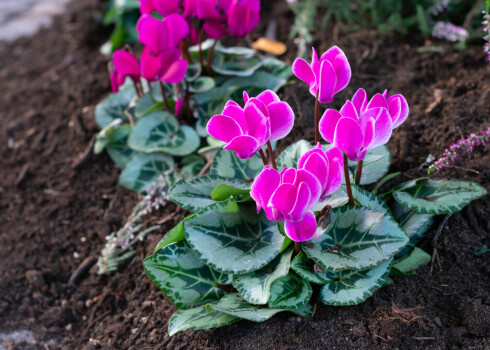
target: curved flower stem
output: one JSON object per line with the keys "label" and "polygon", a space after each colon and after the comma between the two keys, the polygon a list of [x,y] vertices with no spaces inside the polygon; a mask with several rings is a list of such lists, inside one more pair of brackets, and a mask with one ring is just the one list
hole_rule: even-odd
{"label": "curved flower stem", "polygon": [[269,156],[271,161],[272,166],[276,171],[277,169],[276,163],[275,159],[275,156],[273,151],[272,148],[270,141],[267,141],[267,148]]}
{"label": "curved flower stem", "polygon": [[134,87],[137,94],[138,98],[141,98],[142,96],[142,94],[138,86],[137,82],[133,80]]}
{"label": "curved flower stem", "polygon": [[207,67],[207,72],[210,77],[212,74],[212,67],[211,69],[212,60],[214,53],[215,48],[218,42],[218,41],[216,38],[213,44],[210,49],[209,54],[208,52]]}
{"label": "curved flower stem", "polygon": [[355,183],[356,185],[360,185],[360,182],[362,174],[363,164],[363,160],[359,160],[357,164],[356,175],[355,179]]}
{"label": "curved flower stem", "polygon": [[191,54],[190,56],[188,41],[187,43],[187,39],[183,39],[180,43],[180,47],[182,55],[188,62],[189,64],[193,64],[193,60]]}
{"label": "curved flower stem", "polygon": [[350,180],[350,176],[348,168],[348,159],[344,152],[343,156],[344,166],[344,174],[347,192],[349,200],[348,203],[350,206],[354,205],[354,201],[352,193],[351,185]]}
{"label": "curved flower stem", "polygon": [[262,161],[264,165],[265,166],[269,165],[266,157],[265,154],[262,149],[259,149],[259,153],[261,157]]}
{"label": "curved flower stem", "polygon": [[319,92],[317,92],[315,106],[315,146],[320,141],[319,124]]}
{"label": "curved flower stem", "polygon": [[301,251],[301,243],[299,242],[294,241],[294,248],[296,255]]}
{"label": "curved flower stem", "polygon": [[202,43],[204,39],[204,35],[205,33],[203,27],[201,27],[198,40],[199,50],[199,60],[201,67],[202,71],[204,71],[204,62],[202,48]]}
{"label": "curved flower stem", "polygon": [[163,98],[164,104],[167,110],[170,111],[170,109],[168,101],[165,90],[165,88],[162,82],[160,81],[159,83],[161,94]]}

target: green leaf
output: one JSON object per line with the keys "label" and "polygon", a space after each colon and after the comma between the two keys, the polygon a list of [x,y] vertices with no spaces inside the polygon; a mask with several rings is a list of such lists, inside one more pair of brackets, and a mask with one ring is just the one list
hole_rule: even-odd
{"label": "green leaf", "polygon": [[223,75],[245,77],[249,77],[262,66],[263,62],[260,58],[256,57],[244,56],[237,56],[228,58],[224,57],[225,55],[221,54],[216,51],[214,55],[212,64],[211,64],[213,71],[219,74]]}
{"label": "green leaf", "polygon": [[226,293],[216,286],[230,284],[232,280],[232,276],[228,274],[222,274],[213,270],[202,261],[198,257],[185,241],[181,241],[170,245],[143,260],[143,265],[147,273],[153,281],[177,307],[185,309],[205,304],[211,301],[218,300]]}
{"label": "green leaf", "polygon": [[215,155],[211,169],[211,174],[231,178],[245,180],[245,181],[252,180],[261,172],[264,166],[258,154],[249,159],[241,159],[237,157],[233,151],[223,149],[219,149]]}
{"label": "green leaf", "polygon": [[211,194],[211,198],[215,201],[220,201],[225,200],[233,196],[247,195],[250,193],[250,189],[240,189],[225,183],[222,183],[215,187]]}
{"label": "green leaf", "polygon": [[201,74],[202,70],[200,63],[196,63],[192,64],[189,64],[187,68],[185,79],[188,82],[192,82],[199,78]]}
{"label": "green leaf", "polygon": [[287,311],[298,313],[303,317],[307,317],[312,314],[312,307],[308,304],[299,311],[280,308],[263,308],[250,304],[241,297],[240,294],[228,294],[215,303],[211,304],[212,309],[233,316],[255,322],[263,322],[269,319],[276,314],[280,312]]}
{"label": "green leaf", "polygon": [[320,284],[324,284],[334,279],[336,277],[333,273],[323,269],[312,260],[307,257],[305,253],[302,250],[294,259],[291,263],[291,269],[304,279],[311,283]]}
{"label": "green leaf", "polygon": [[[149,115],[151,113],[164,108],[163,98],[161,94],[159,86],[154,85],[151,90],[147,92],[140,98],[136,104],[135,109],[135,115],[139,118]],[[173,93],[171,86],[167,84],[164,84],[166,91],[170,97]],[[173,104],[173,100],[170,100]]]}
{"label": "green leaf", "polygon": [[407,235],[410,238],[417,236],[422,236],[432,225],[434,221],[433,215],[429,214],[420,214],[407,208],[395,201],[393,203],[393,214],[396,220],[399,224],[402,229]]}
{"label": "green leaf", "polygon": [[168,112],[161,111],[154,112],[139,120],[135,126],[128,140],[129,146],[134,149],[145,153],[158,152],[162,152],[177,156],[182,156],[190,154],[197,150],[200,144],[200,139],[194,129],[185,125],[180,127],[176,118]]}
{"label": "green leaf", "polygon": [[[391,160],[391,156],[388,148],[386,145],[382,145],[368,152],[363,162],[363,167],[360,184],[363,185],[367,185],[372,184],[383,178],[387,174],[390,164]],[[357,166],[357,161],[349,161],[349,166],[350,171],[354,174],[356,170]]]}
{"label": "green leaf", "polygon": [[213,78],[209,77],[200,77],[189,84],[189,91],[192,93],[200,93],[208,91],[214,88],[215,86],[215,82]]}
{"label": "green leaf", "polygon": [[286,84],[286,80],[272,74],[266,72],[259,69],[252,75],[248,77],[235,77],[231,79],[227,79],[221,86],[229,95],[232,100],[237,100],[242,96],[240,96],[244,90],[248,92],[250,96],[255,96],[259,94],[264,90],[271,89],[269,90],[277,91],[281,87]]}
{"label": "green leaf", "polygon": [[168,332],[170,337],[177,333],[189,329],[198,330],[206,330],[223,326],[228,325],[240,320],[240,318],[216,311],[208,312],[205,305],[199,307],[187,310],[179,310],[173,314],[169,321]]}
{"label": "green leaf", "polygon": [[[390,213],[389,209],[385,202],[378,197],[371,193],[354,184],[351,184],[352,192],[354,199],[358,202],[363,206],[369,209],[380,212],[386,213]],[[342,187],[345,188],[345,186]]]}
{"label": "green leaf", "polygon": [[132,130],[130,124],[125,124],[127,125],[123,125],[111,134],[109,139],[109,143],[106,147],[107,152],[116,165],[118,167],[124,169],[129,161],[138,153],[132,149],[128,146],[127,141],[129,135]]}
{"label": "green leaf", "polygon": [[169,193],[169,198],[180,206],[193,212],[199,211],[211,204],[216,202],[212,198],[213,191],[218,185],[225,184],[235,189],[244,191],[247,195],[251,187],[246,183],[239,180],[213,175],[205,175],[191,180],[181,180],[172,187]]}
{"label": "green leaf", "polygon": [[233,284],[240,294],[248,303],[255,304],[266,304],[270,297],[270,289],[273,282],[279,278],[288,274],[290,266],[291,256],[294,249],[291,247],[266,266],[258,270],[246,274],[238,275],[233,277]]}
{"label": "green leaf", "polygon": [[426,264],[430,262],[431,256],[421,249],[416,246],[411,253],[407,256],[396,262],[393,267],[405,273],[416,270],[421,266]]}
{"label": "green leaf", "polygon": [[160,175],[174,167],[174,163],[172,158],[159,154],[137,154],[129,161],[120,176],[119,183],[123,186],[131,190],[142,192],[148,188]]}
{"label": "green leaf", "polygon": [[331,223],[320,238],[303,244],[303,249],[308,256],[324,269],[334,272],[345,270],[362,270],[374,267],[388,260],[402,249],[408,242],[408,238],[389,214],[378,212],[361,207],[343,207],[333,209],[331,215]]}
{"label": "green leaf", "polygon": [[284,165],[288,168],[298,167],[297,166],[300,157],[308,151],[314,148],[308,141],[304,140],[300,140],[286,148],[279,156],[276,160],[277,168],[282,169]]}
{"label": "green leaf", "polygon": [[451,180],[430,180],[420,183],[403,191],[394,192],[393,195],[396,201],[408,208],[419,213],[437,215],[453,213],[457,212],[464,208],[469,203],[486,195],[487,191],[478,184],[471,182]]}
{"label": "green leaf", "polygon": [[96,134],[96,138],[94,146],[94,154],[100,154],[110,142],[110,136],[120,127],[122,123],[121,119],[118,118],[113,120],[110,124],[105,127],[100,131]]}
{"label": "green leaf", "polygon": [[307,280],[301,278],[293,272],[290,272],[289,274],[276,280],[271,287],[271,295],[267,305],[271,308],[284,308],[292,310],[297,310],[305,306],[309,301],[312,294],[312,289]]}
{"label": "green leaf", "polygon": [[316,211],[321,211],[326,205],[330,205],[333,208],[341,207],[348,203],[349,199],[347,195],[345,186],[340,186],[338,190],[326,197],[324,201],[316,203],[311,210]]}
{"label": "green leaf", "polygon": [[320,293],[319,298],[325,305],[355,305],[364,301],[369,297],[378,289],[382,287],[389,273],[392,262],[391,259],[372,269],[368,270],[348,270],[337,272],[334,279],[322,287]]}
{"label": "green leaf", "polygon": [[256,212],[255,204],[245,203],[238,205],[234,198],[211,205],[199,212],[195,216],[184,223],[184,228],[186,239],[202,260],[215,269],[225,273],[239,274],[257,270],[265,266],[278,255],[285,237],[280,233],[276,223],[268,220],[263,213],[259,216]]}
{"label": "green leaf", "polygon": [[135,92],[133,87],[129,84],[125,84],[118,93],[109,95],[108,97],[96,106],[95,111],[95,118],[98,125],[103,129],[116,119],[120,119],[125,122],[128,122],[128,117],[124,112],[128,107],[130,103],[135,97]]}
{"label": "green leaf", "polygon": [[189,219],[193,217],[193,215],[190,215],[185,218],[164,236],[157,245],[154,251],[154,253],[155,253],[160,250],[173,243],[181,241],[185,239],[185,235],[183,227],[184,222]]}

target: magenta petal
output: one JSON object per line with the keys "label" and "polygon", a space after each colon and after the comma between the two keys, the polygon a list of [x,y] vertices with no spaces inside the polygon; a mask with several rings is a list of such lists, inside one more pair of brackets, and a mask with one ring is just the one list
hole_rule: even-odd
{"label": "magenta petal", "polygon": [[164,41],[164,27],[162,22],[155,18],[149,15],[142,15],[138,21],[137,25],[137,29],[139,36],[139,41],[145,46],[149,48],[152,52],[157,54],[161,52],[163,48],[162,44]]}
{"label": "magenta petal", "polygon": [[340,55],[344,55],[345,56],[344,52],[337,46],[334,46],[330,48],[324,53],[322,55],[320,58],[320,61],[327,60],[331,62],[333,62],[336,57]]}
{"label": "magenta petal", "polygon": [[[255,179],[253,183],[251,188],[250,195],[256,202],[257,206],[257,213],[262,208],[266,209],[270,199],[274,192],[280,184],[280,176],[277,170],[273,169],[268,166],[266,166],[262,171]],[[266,210],[266,214],[269,220],[273,220],[274,218],[270,210]]]}
{"label": "magenta petal", "polygon": [[363,149],[367,149],[370,146],[374,139],[375,133],[375,118],[371,117],[362,120],[361,127],[363,129],[364,133],[364,138]]}
{"label": "magenta petal", "polygon": [[394,125],[397,121],[399,118],[401,114],[401,100],[397,98],[389,101],[387,101],[389,106],[388,110],[391,118],[392,120],[392,125]]}
{"label": "magenta petal", "polygon": [[197,9],[196,7],[198,19],[203,20],[216,20],[220,17],[217,11],[217,4],[216,0],[198,0],[196,3],[197,7]]}
{"label": "magenta petal", "polygon": [[385,98],[380,94],[378,93],[376,94],[375,94],[369,102],[366,108],[366,109],[377,108],[377,107],[384,108],[388,109],[388,105]]}
{"label": "magenta petal", "polygon": [[295,76],[309,85],[313,85],[315,82],[315,75],[312,69],[308,63],[303,59],[301,58],[297,58],[294,62],[292,68],[292,70]]}
{"label": "magenta petal", "polygon": [[256,106],[264,116],[268,117],[269,115],[268,109],[266,105],[260,100],[256,97],[252,97],[254,98],[249,98],[245,105],[249,103],[254,103]]}
{"label": "magenta petal", "polygon": [[348,100],[347,100],[345,104],[342,107],[340,111],[340,114],[344,117],[348,117],[353,119],[357,121],[359,116],[357,113],[356,108],[352,102]]}
{"label": "magenta petal", "polygon": [[223,147],[224,149],[231,150],[235,151],[236,156],[242,159],[247,159],[252,157],[257,152],[260,147],[256,139],[251,136],[245,135],[239,136],[231,140],[228,144]]}
{"label": "magenta petal", "polygon": [[273,102],[267,106],[269,114],[271,129],[271,136],[270,140],[275,141],[285,137],[289,134],[293,127],[294,123],[294,113],[292,109],[287,102]]}
{"label": "magenta petal", "polygon": [[316,229],[316,219],[314,213],[309,210],[304,216],[302,220],[297,222],[289,221],[285,221],[285,232],[289,238],[290,238],[294,241],[299,242],[310,240],[314,236]]}
{"label": "magenta petal", "polygon": [[239,1],[233,1],[229,8],[228,15],[228,19],[227,23],[230,30],[231,35],[235,37],[242,37],[250,33],[255,26],[259,23],[260,19],[260,0],[241,0]]}
{"label": "magenta petal", "polygon": [[208,36],[213,39],[217,40],[228,34],[228,29],[222,24],[218,22],[213,21],[211,22],[205,22],[203,26],[203,29]]}
{"label": "magenta petal", "polygon": [[403,123],[406,119],[408,117],[409,111],[409,107],[407,102],[403,95],[399,94],[395,94],[397,95],[390,96],[387,100],[387,101],[390,105],[390,115],[391,113],[391,102],[394,100],[399,99],[400,101],[400,115],[396,121],[394,122],[392,127],[393,129],[397,127]]}
{"label": "magenta petal", "polygon": [[265,90],[257,96],[257,100],[258,99],[263,102],[266,106],[268,106],[272,103],[276,102],[280,102],[280,100],[276,93],[271,90]]}
{"label": "magenta petal", "polygon": [[161,15],[165,17],[173,13],[177,13],[180,11],[179,4],[179,0],[152,0],[155,8]]}
{"label": "magenta petal", "polygon": [[335,71],[332,65],[329,61],[321,61],[321,64],[319,80],[319,93],[318,98],[321,103],[329,103],[333,101],[334,95],[334,90],[337,83],[337,79]]}
{"label": "magenta petal", "polygon": [[188,22],[180,14],[174,13],[166,17],[163,22],[165,37],[166,41],[162,41],[163,49],[173,49],[179,46],[180,42],[189,35],[190,29]]}
{"label": "magenta petal", "polygon": [[222,113],[224,115],[226,115],[231,117],[237,122],[241,129],[244,135],[245,134],[249,134],[249,132],[244,110],[238,105],[237,104],[235,105],[227,103]]}
{"label": "magenta petal", "polygon": [[306,170],[315,176],[322,185],[322,190],[323,190],[329,175],[328,170],[329,172],[328,160],[324,153],[322,156],[323,151],[321,150],[315,149],[311,151],[318,150],[320,152],[313,152],[308,154],[306,159],[299,159],[303,160],[302,164],[298,163],[298,169],[302,169]]}
{"label": "magenta petal", "polygon": [[242,135],[242,131],[238,123],[231,117],[224,115],[216,115],[211,118],[208,123],[206,128],[208,133],[213,137],[217,139],[227,143],[236,137]]}
{"label": "magenta petal", "polygon": [[142,53],[141,58],[141,75],[149,81],[154,81],[158,80],[159,74],[162,67],[162,59],[161,55],[157,56],[151,54],[149,49],[145,48]]}
{"label": "magenta petal", "polygon": [[245,91],[243,91],[243,96],[244,104],[246,104],[250,98],[247,92]]}
{"label": "magenta petal", "polygon": [[344,89],[348,84],[351,78],[351,68],[347,59],[343,53],[336,56],[333,62],[333,67],[335,71],[337,80],[335,85],[334,94]]}
{"label": "magenta petal", "polygon": [[285,216],[291,212],[296,202],[298,190],[296,186],[288,183],[282,183],[273,194],[268,204],[269,207],[273,207],[278,210]]}
{"label": "magenta petal", "polygon": [[333,147],[328,150],[325,153],[328,159],[328,164],[329,168],[328,173],[328,179],[323,195],[324,197],[329,195],[337,190],[340,186],[342,182],[344,166],[342,153],[337,147]]}
{"label": "magenta petal", "polygon": [[284,168],[281,172],[281,182],[283,183],[287,183],[294,184],[296,177],[297,170],[294,168]]}
{"label": "magenta petal", "polygon": [[333,140],[334,146],[338,147],[341,151],[345,153],[350,160],[357,160],[357,154],[362,148],[364,139],[363,132],[358,122],[350,118],[341,118],[338,122],[335,131],[334,142]]}
{"label": "magenta petal", "polygon": [[[140,0],[140,10],[141,14],[150,14],[155,11],[154,2],[158,0]],[[164,1],[166,1],[166,0],[162,0]]]}
{"label": "magenta petal", "polygon": [[320,133],[324,140],[328,142],[332,143],[334,139],[335,130],[338,122],[343,116],[337,111],[332,109],[327,109],[323,115],[319,123],[319,129]]}
{"label": "magenta petal", "polygon": [[357,113],[357,115],[361,115],[364,111],[366,107],[367,103],[367,95],[364,89],[361,88],[357,90],[352,99],[352,103],[354,106]]}
{"label": "magenta petal", "polygon": [[160,80],[169,83],[177,83],[183,80],[185,76],[187,70],[188,64],[187,60],[181,59],[172,63],[172,64],[167,70]]}
{"label": "magenta petal", "polygon": [[240,106],[237,102],[231,100],[227,101],[227,102],[224,107],[225,109],[227,108],[225,107],[232,106],[240,107]]}
{"label": "magenta petal", "polygon": [[120,74],[125,75],[140,76],[140,69],[138,61],[136,57],[130,53],[126,51],[122,50],[115,50],[113,57],[113,62],[115,70]]}
{"label": "magenta petal", "polygon": [[375,124],[375,132],[373,140],[368,149],[372,149],[381,145],[386,144],[389,140],[391,136],[392,132],[392,126],[391,117],[386,109],[382,108],[379,113],[376,119]]}
{"label": "magenta petal", "polygon": [[308,171],[304,169],[299,169],[297,172],[295,182],[295,186],[299,186],[302,183],[306,183],[309,189],[311,195],[310,200],[308,204],[308,209],[318,201],[322,194],[323,188],[322,184],[325,180],[321,181],[313,174]]}
{"label": "magenta petal", "polygon": [[291,212],[285,215],[286,220],[291,220],[296,221],[302,219],[309,205],[312,201],[310,190],[308,185],[304,182],[299,184],[297,194],[296,200],[292,209]]}

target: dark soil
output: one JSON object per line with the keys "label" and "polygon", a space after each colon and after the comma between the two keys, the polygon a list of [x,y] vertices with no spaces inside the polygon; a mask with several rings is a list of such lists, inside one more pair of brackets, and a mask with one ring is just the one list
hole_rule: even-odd
{"label": "dark soil", "polygon": [[[291,314],[280,314],[261,324],[244,321],[217,330],[179,333],[169,340],[166,329],[169,317],[176,309],[147,277],[141,266],[141,260],[151,252],[163,233],[181,219],[177,216],[162,232],[152,235],[137,247],[137,254],[114,275],[99,277],[94,266],[76,286],[68,286],[68,279],[87,257],[97,257],[105,242],[105,236],[122,224],[136,202],[137,196],[117,186],[118,172],[106,155],[94,156],[89,150],[91,140],[97,128],[93,118],[94,107],[109,90],[106,61],[97,50],[108,35],[94,20],[93,11],[101,5],[95,0],[73,2],[67,14],[57,19],[53,27],[42,31],[32,38],[0,45],[0,153],[0,228],[0,333],[30,329],[38,341],[9,346],[18,349],[93,349],[297,349],[490,349],[490,255],[475,256],[472,252],[490,244],[490,200],[488,196],[473,203],[461,212],[451,216],[436,242],[431,242],[439,223],[429,232],[421,247],[431,254],[437,246],[438,260],[419,270],[417,276],[395,278],[395,284],[378,291],[363,304],[350,307],[331,307],[318,304],[312,319],[302,319]],[[353,68],[353,78],[348,88],[337,96],[334,106],[338,107],[360,86],[371,94],[386,89],[405,94],[411,108],[409,120],[395,131],[389,145],[393,158],[392,171],[403,171],[403,180],[424,175],[425,171],[418,169],[430,153],[438,157],[450,143],[490,125],[490,73],[481,48],[475,47],[463,52],[444,44],[442,53],[418,53],[417,48],[425,43],[421,38],[406,38],[365,32],[342,35],[334,42],[327,32],[316,45],[321,52],[335,43],[345,50]],[[303,138],[312,139],[313,99],[302,83],[294,81],[281,92],[296,112],[295,132],[278,146],[283,149],[289,142]],[[437,176],[475,181],[490,189],[490,152],[479,151]],[[286,41],[292,17],[284,3],[267,4],[263,18],[277,17],[279,39]],[[290,62],[295,58],[293,42],[287,41],[291,50],[284,58]],[[161,215],[171,213],[176,208],[170,204]],[[265,32],[263,26],[257,29],[256,34]]]}

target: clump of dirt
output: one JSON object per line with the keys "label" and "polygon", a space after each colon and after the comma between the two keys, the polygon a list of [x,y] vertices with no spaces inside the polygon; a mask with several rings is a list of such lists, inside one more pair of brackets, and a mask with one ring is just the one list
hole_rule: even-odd
{"label": "clump of dirt", "polygon": [[[203,349],[315,349],[319,348],[352,349],[395,348],[404,349],[489,348],[490,266],[487,255],[473,255],[485,244],[489,245],[490,200],[488,196],[473,203],[464,210],[450,217],[435,243],[438,258],[431,264],[420,269],[414,277],[395,278],[395,284],[381,289],[363,304],[349,307],[335,307],[316,304],[314,316],[306,320],[291,314],[280,314],[261,324],[244,321],[213,331],[187,331],[169,338],[166,331],[169,318],[176,309],[146,275],[141,266],[142,259],[150,254],[163,233],[183,217],[177,215],[161,232],[150,234],[145,242],[137,246],[137,254],[112,276],[98,276],[94,267],[74,287],[68,284],[71,275],[87,259],[97,257],[105,242],[105,236],[121,225],[137,200],[136,195],[117,186],[118,171],[106,155],[95,156],[87,150],[97,129],[93,117],[94,106],[110,91],[105,59],[97,50],[109,34],[94,20],[93,13],[102,6],[102,1],[72,2],[68,13],[56,19],[53,27],[42,31],[32,38],[0,45],[0,103],[5,107],[0,113],[0,167],[3,175],[0,179],[1,264],[0,323],[2,331],[31,330],[36,340],[33,344],[17,344],[12,347],[44,349],[46,344],[53,348],[80,349]],[[371,95],[388,88],[390,93],[404,93],[412,110],[408,120],[395,131],[389,145],[394,163],[389,171],[403,171],[400,182],[426,173],[420,168],[429,154],[440,156],[448,144],[488,125],[490,112],[488,80],[490,76],[483,52],[477,47],[462,52],[442,43],[442,52],[418,52],[417,48],[425,43],[421,37],[401,37],[364,32],[340,35],[335,43],[327,33],[315,44],[320,52],[335,44],[345,50],[353,69],[352,81],[329,108],[338,108],[361,86]],[[279,149],[294,141],[304,138],[312,140],[314,102],[304,83],[293,81],[279,93],[296,111],[295,128],[288,138],[280,142]],[[436,176],[475,181],[490,189],[490,151],[478,151]],[[284,58],[291,63],[295,56],[294,44],[287,38],[292,19],[285,3],[277,1],[264,6],[264,22],[277,18],[279,39],[287,41],[290,51]],[[431,241],[441,221],[441,217],[421,245],[430,255],[435,251]],[[163,217],[176,210],[173,204],[162,210]],[[253,35],[264,33],[265,23]]]}

